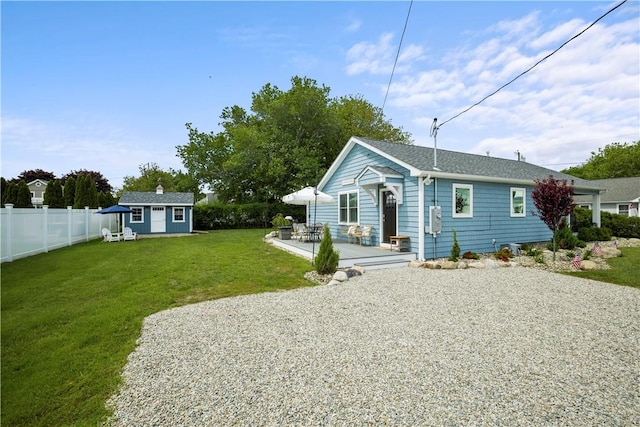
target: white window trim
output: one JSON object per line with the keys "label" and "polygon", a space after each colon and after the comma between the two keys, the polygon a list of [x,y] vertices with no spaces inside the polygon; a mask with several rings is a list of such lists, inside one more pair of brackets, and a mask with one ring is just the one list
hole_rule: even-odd
{"label": "white window trim", "polygon": [[[172,222],[177,223],[182,223],[186,222],[186,208],[184,207],[172,207]],[[175,216],[177,208],[182,210],[182,215],[183,219],[181,220],[176,220]]]}
{"label": "white window trim", "polygon": [[[473,185],[467,184],[452,184],[452,218],[473,218]],[[469,213],[456,213],[456,189],[469,189]]]}
{"label": "white window trim", "polygon": [[[515,187],[511,187],[510,190],[509,194],[510,200],[510,216],[513,217],[526,217],[526,190],[525,188]],[[523,212],[519,213],[514,212],[513,197],[513,192],[515,191],[522,191],[523,195],[523,202],[522,206]]]}
{"label": "white window trim", "polygon": [[134,213],[132,211],[130,214],[130,223],[144,223],[144,207],[138,206],[137,206],[130,207],[131,210],[136,209],[141,209],[141,220],[139,221],[134,221],[133,218]]}
{"label": "white window trim", "polygon": [[[338,223],[341,225],[348,225],[359,224],[360,210],[359,190],[352,190],[350,191],[344,191],[338,193]],[[349,206],[349,202],[350,198],[349,195],[354,193],[356,194],[357,212],[357,217],[355,222],[348,221],[349,219],[351,206]],[[347,195],[347,222],[340,221],[340,208],[341,210],[340,201],[340,196],[344,194]]]}

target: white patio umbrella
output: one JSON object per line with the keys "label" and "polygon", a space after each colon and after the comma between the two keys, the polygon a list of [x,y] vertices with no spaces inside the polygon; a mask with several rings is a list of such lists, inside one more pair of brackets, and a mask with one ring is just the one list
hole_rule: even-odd
{"label": "white patio umbrella", "polygon": [[315,207],[319,205],[328,205],[336,203],[333,197],[316,189],[317,188],[309,186],[302,189],[284,196],[282,199],[284,203],[296,205],[307,205],[307,224],[310,224],[310,208],[312,204]]}
{"label": "white patio umbrella", "polygon": [[[307,224],[311,224],[310,215],[310,206],[314,204],[314,224],[315,222],[315,212],[318,205],[329,205],[335,203],[334,198],[331,196],[318,190],[317,187],[311,187],[309,186],[302,189],[284,196],[282,199],[286,204],[303,205],[307,205]],[[315,239],[312,239],[312,264],[314,263],[315,255]]]}

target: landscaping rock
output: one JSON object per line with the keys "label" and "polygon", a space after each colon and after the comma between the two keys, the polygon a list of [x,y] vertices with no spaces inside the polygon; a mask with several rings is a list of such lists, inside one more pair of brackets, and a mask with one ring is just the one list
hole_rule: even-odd
{"label": "landscaping rock", "polygon": [[441,269],[450,270],[456,269],[458,268],[458,264],[456,261],[452,261],[446,260],[447,261],[443,261],[441,265]]}
{"label": "landscaping rock", "polygon": [[419,268],[423,267],[424,262],[416,260],[411,260],[413,261],[410,261],[408,266],[412,268]]}
{"label": "landscaping rock", "polygon": [[333,279],[326,285],[332,286],[335,285],[339,285],[343,283],[343,282]]}
{"label": "landscaping rock", "polygon": [[366,273],[365,272],[365,268],[361,266],[353,266],[352,269],[357,271],[361,273],[362,274]]}
{"label": "landscaping rock", "polygon": [[348,278],[352,278],[353,277],[362,275],[362,272],[357,269],[353,268],[348,268],[350,269],[345,270],[345,272]]}
{"label": "landscaping rock", "polygon": [[607,248],[602,248],[602,257],[605,258],[611,258],[623,256],[620,250],[612,247],[605,247]]}
{"label": "landscaping rock", "polygon": [[468,268],[483,269],[487,268],[486,267],[485,263],[484,263],[481,261],[473,261],[468,264]]}
{"label": "landscaping rock", "polygon": [[441,267],[441,265],[436,261],[425,261],[422,266],[423,268],[432,269],[440,269]]}
{"label": "landscaping rock", "polygon": [[347,281],[349,277],[345,271],[336,271],[336,272],[333,276],[332,280],[336,280],[340,282],[342,282]]}
{"label": "landscaping rock", "polygon": [[585,260],[581,262],[581,270],[590,271],[599,270],[599,267],[597,263],[593,261],[589,260]]}

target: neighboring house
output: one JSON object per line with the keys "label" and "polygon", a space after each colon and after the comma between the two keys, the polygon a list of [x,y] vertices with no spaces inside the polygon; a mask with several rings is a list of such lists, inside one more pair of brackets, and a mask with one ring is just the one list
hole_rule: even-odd
{"label": "neighboring house", "polygon": [[47,187],[48,181],[43,180],[39,179],[36,179],[26,184],[28,187],[31,194],[31,202],[34,208],[42,208],[43,205],[44,195]]}
{"label": "neighboring house", "polygon": [[[612,213],[631,216],[640,216],[640,211],[639,207],[640,199],[640,177],[626,177],[624,178],[619,178],[592,180],[594,184],[607,190],[601,195],[600,206],[600,210]],[[575,200],[578,205],[585,208],[591,209],[593,205],[592,200],[588,197],[580,196],[576,196]]]}
{"label": "neighboring house", "polygon": [[[546,241],[551,239],[551,232],[535,213],[535,209],[531,196],[535,179],[544,179],[550,175],[573,182],[576,194],[588,195],[599,205],[600,189],[596,184],[522,161],[504,159],[437,149],[435,156],[433,148],[352,137],[317,186],[320,190],[334,197],[337,203],[332,206],[317,206],[317,222],[328,223],[333,236],[338,236],[343,225],[374,226],[373,245],[387,247],[392,235],[409,236],[411,250],[421,259],[448,257],[452,246],[454,229],[462,252],[492,252],[502,244]],[[593,221],[600,225],[600,213],[597,208],[593,213]]]}
{"label": "neighboring house", "polygon": [[174,192],[164,193],[162,186],[158,185],[155,192],[132,192],[126,191],[122,193],[118,204],[130,208],[133,212],[125,215],[124,226],[129,227],[135,232],[142,234],[164,233],[168,234],[181,233],[191,233],[193,229],[193,215],[194,197],[192,193]]}

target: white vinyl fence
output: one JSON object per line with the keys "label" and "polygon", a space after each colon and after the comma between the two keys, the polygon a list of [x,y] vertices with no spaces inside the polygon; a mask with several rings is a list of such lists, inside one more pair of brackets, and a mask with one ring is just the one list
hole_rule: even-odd
{"label": "white vinyl fence", "polygon": [[106,227],[115,230],[116,215],[108,214],[96,214],[97,209],[73,209],[69,207],[62,209],[44,207],[40,209],[26,208],[14,208],[12,204],[7,204],[5,208],[0,209],[0,263],[68,246],[95,238],[101,237],[101,228]]}

